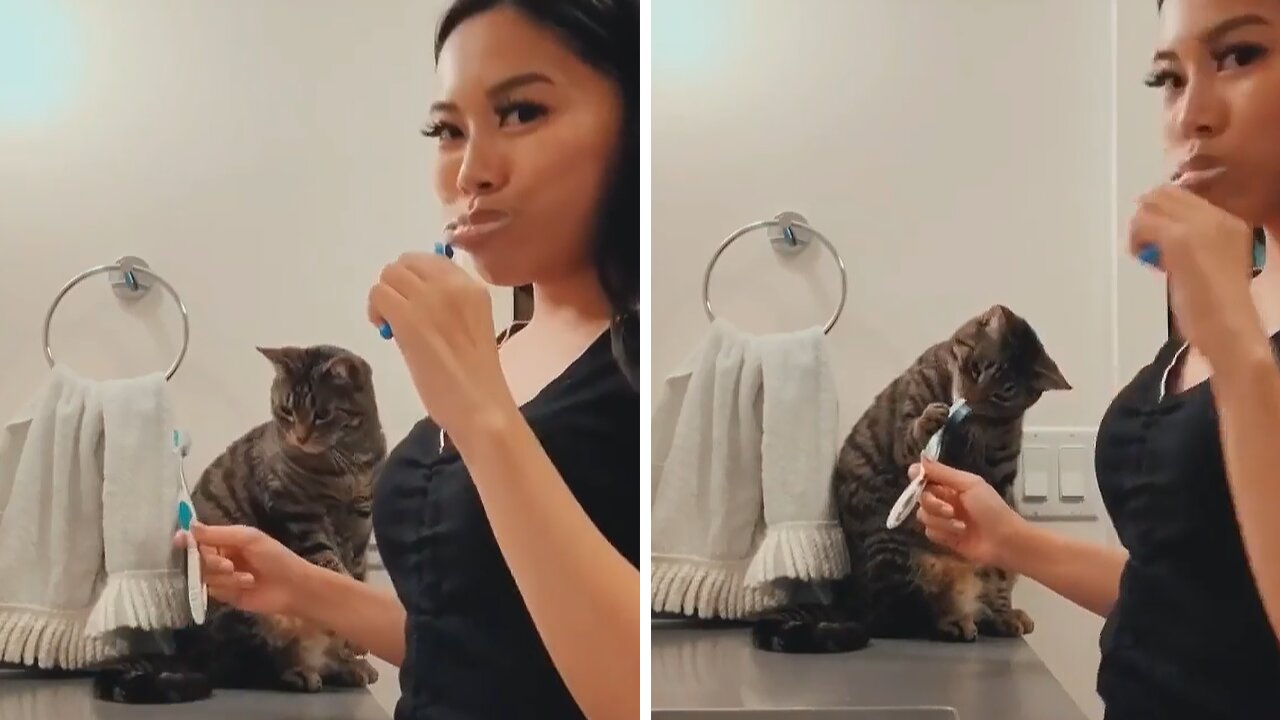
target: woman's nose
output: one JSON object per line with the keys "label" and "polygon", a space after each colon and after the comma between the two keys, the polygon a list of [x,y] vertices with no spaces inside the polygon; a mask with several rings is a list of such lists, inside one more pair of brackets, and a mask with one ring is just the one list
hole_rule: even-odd
{"label": "woman's nose", "polygon": [[501,150],[495,142],[483,139],[477,140],[473,139],[469,144],[458,172],[457,187],[465,195],[491,194],[502,189],[508,181],[508,163]]}

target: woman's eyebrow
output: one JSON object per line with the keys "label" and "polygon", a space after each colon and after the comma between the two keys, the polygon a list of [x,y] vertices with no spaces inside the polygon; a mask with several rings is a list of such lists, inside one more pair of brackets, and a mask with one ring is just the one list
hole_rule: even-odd
{"label": "woman's eyebrow", "polygon": [[[1211,45],[1220,41],[1224,36],[1233,31],[1244,27],[1257,26],[1268,26],[1272,24],[1265,18],[1256,14],[1246,14],[1223,20],[1207,30],[1200,35],[1201,42],[1207,45]],[[1154,54],[1153,61],[1169,61],[1176,60],[1177,56],[1172,50],[1161,50]]]}
{"label": "woman's eyebrow", "polygon": [[[544,74],[537,72],[528,72],[514,75],[498,82],[491,86],[486,93],[491,100],[505,96],[522,87],[535,84],[555,84],[551,78]],[[447,101],[437,101],[430,106],[430,111],[434,113],[457,111],[457,104]]]}

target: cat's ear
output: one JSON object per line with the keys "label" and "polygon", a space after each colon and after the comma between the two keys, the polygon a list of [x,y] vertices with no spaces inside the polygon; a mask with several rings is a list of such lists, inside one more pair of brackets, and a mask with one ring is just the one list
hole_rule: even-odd
{"label": "cat's ear", "polygon": [[284,373],[288,373],[296,368],[301,355],[300,349],[291,347],[257,347],[256,349],[274,365],[279,372]]}
{"label": "cat's ear", "polygon": [[1011,310],[1003,305],[995,304],[982,315],[982,324],[988,335],[994,339],[999,339],[1005,335],[1013,321],[1014,316]]}
{"label": "cat's ear", "polygon": [[336,380],[340,382],[352,385],[356,385],[362,382],[364,374],[364,369],[360,360],[352,356],[338,355],[327,361],[323,367],[324,371]]}
{"label": "cat's ear", "polygon": [[1042,391],[1071,390],[1072,388],[1055,363],[1047,354],[1042,352],[1039,356],[1033,369],[1033,383],[1036,388]]}

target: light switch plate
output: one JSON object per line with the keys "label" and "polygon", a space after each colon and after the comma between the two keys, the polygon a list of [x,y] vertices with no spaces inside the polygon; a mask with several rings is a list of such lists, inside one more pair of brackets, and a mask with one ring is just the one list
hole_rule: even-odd
{"label": "light switch plate", "polygon": [[1025,429],[1014,490],[1015,508],[1026,518],[1041,521],[1089,521],[1098,519],[1102,508],[1094,471],[1094,447],[1096,430],[1092,428],[1050,427],[1037,427]]}

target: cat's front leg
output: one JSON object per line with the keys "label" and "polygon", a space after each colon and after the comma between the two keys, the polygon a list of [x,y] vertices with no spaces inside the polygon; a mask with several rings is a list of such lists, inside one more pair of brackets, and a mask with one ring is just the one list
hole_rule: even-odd
{"label": "cat's front leg", "polygon": [[909,455],[913,458],[918,457],[925,447],[931,437],[944,426],[950,413],[950,407],[947,403],[935,402],[926,406],[921,413],[911,424]]}
{"label": "cat's front leg", "polygon": [[984,568],[978,573],[983,585],[982,602],[984,611],[978,622],[978,630],[983,636],[998,637],[1020,637],[1034,631],[1034,622],[1026,612],[1012,606],[1011,595],[1016,577],[1002,570],[995,568]]}
{"label": "cat's front leg", "polygon": [[978,622],[982,614],[981,595],[983,586],[974,566],[969,562],[950,553],[921,550],[914,555],[915,580],[924,591],[930,602],[933,622],[929,637],[937,641],[966,643],[975,641],[979,633]]}

